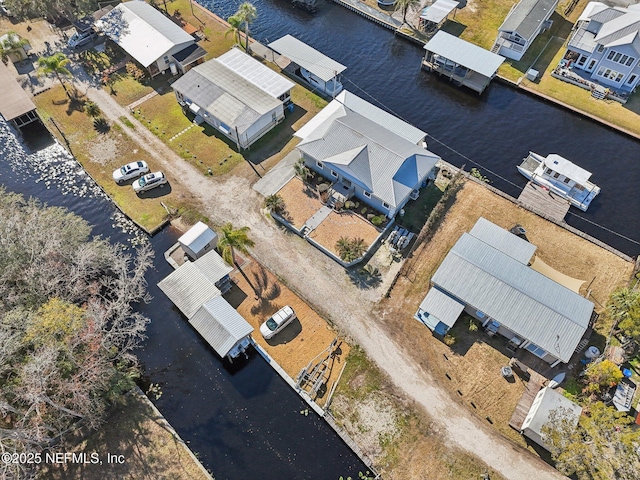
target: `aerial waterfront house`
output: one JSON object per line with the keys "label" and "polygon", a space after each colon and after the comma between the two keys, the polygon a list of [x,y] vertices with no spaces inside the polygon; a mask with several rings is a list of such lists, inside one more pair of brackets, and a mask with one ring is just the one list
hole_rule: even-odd
{"label": "aerial waterfront house", "polygon": [[573,32],[568,42],[563,64],[574,71],[580,70],[589,78],[598,83],[625,92],[633,92],[640,80],[640,5],[632,5],[627,8],[619,7],[611,7],[599,2],[590,2],[576,22]]}
{"label": "aerial waterfront house", "polygon": [[170,70],[175,74],[184,73],[194,66],[204,61],[206,51],[201,47],[197,45],[195,38],[151,5],[143,1],[133,0],[118,5],[95,22],[94,26],[131,56],[146,69],[152,77]]}
{"label": "aerial waterfront house", "polygon": [[331,193],[343,201],[353,197],[383,213],[389,218],[393,218],[410,199],[418,197],[419,191],[426,183],[440,157],[426,149],[425,133],[351,93],[345,90],[294,135],[302,140],[297,147],[306,166],[332,182]]}
{"label": "aerial waterfront house", "polygon": [[293,83],[237,48],[233,48],[219,57],[208,61],[192,69],[172,84],[177,99],[184,109],[194,114],[196,123],[206,122],[237,144],[238,149],[246,149],[280,123],[285,117],[284,108],[291,105],[291,91]]}
{"label": "aerial waterfront house", "polygon": [[558,0],[520,0],[511,10],[498,30],[498,36],[491,51],[517,61],[521,60],[526,51],[541,32],[550,27],[551,23],[550,18],[558,4]]}
{"label": "aerial waterfront house", "polygon": [[498,69],[504,60],[502,56],[495,54],[443,31],[438,31],[434,36],[424,47],[426,52],[422,64],[423,68],[445,76],[456,83],[467,87],[481,94],[496,74]]}
{"label": "aerial waterfront house", "polygon": [[534,245],[481,217],[469,233],[464,233],[448,253],[431,280],[432,285],[414,317],[438,335],[445,335],[456,322],[463,311],[478,320],[489,335],[498,334],[506,338],[513,350],[523,348],[552,366],[569,361],[576,348],[591,325],[594,304],[575,292],[530,267],[529,263],[536,250]]}

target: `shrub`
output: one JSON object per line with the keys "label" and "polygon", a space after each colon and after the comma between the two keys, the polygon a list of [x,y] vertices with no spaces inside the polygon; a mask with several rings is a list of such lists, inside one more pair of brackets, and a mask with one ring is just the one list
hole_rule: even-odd
{"label": "shrub", "polygon": [[371,223],[376,226],[377,226],[381,225],[384,221],[384,217],[380,216],[373,216],[375,217],[371,218]]}
{"label": "shrub", "polygon": [[318,185],[317,189],[319,193],[323,193],[328,191],[330,187],[331,186],[327,183],[322,183]]}
{"label": "shrub", "polygon": [[456,338],[454,334],[448,333],[444,336],[443,341],[447,346],[451,346],[455,344],[456,340]]}
{"label": "shrub", "polygon": [[364,215],[367,213],[367,207],[363,207],[361,210],[361,214]]}
{"label": "shrub", "polygon": [[351,201],[346,201],[344,205],[345,208],[347,209],[351,209],[355,207],[355,203]]}
{"label": "shrub", "polygon": [[142,69],[138,67],[135,63],[129,61],[126,65],[126,70],[128,75],[129,75],[137,81],[139,82],[143,80],[146,76],[146,72]]}

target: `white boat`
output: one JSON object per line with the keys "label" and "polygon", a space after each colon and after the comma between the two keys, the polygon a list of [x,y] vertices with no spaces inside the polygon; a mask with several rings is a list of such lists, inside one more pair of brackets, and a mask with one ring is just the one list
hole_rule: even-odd
{"label": "white boat", "polygon": [[549,381],[548,386],[548,387],[553,389],[557,387],[564,381],[566,375],[563,371],[555,376]]}
{"label": "white boat", "polygon": [[586,211],[594,197],[600,193],[600,188],[589,181],[591,173],[557,154],[549,154],[546,158],[533,152],[529,152],[529,156],[524,159],[521,165],[517,167],[519,172],[534,183],[567,200],[574,206],[582,210]]}
{"label": "white boat", "polygon": [[332,78],[326,82],[321,79],[313,73],[301,67],[300,72],[301,76],[310,84],[314,87],[317,88],[329,96],[333,98],[343,90],[343,85],[338,81],[336,77]]}

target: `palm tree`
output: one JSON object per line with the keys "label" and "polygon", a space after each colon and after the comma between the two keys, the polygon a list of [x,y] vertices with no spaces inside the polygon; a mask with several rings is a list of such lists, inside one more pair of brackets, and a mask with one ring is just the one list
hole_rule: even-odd
{"label": "palm tree", "polygon": [[265,198],[264,204],[266,208],[270,211],[277,213],[281,212],[284,209],[285,205],[283,198],[279,194],[274,194]]}
{"label": "palm tree", "polygon": [[45,75],[54,74],[57,79],[58,79],[70,100],[72,100],[72,98],[60,75],[70,76],[73,74],[65,67],[69,63],[69,59],[63,53],[59,52],[49,57],[40,57],[38,60],[39,72]]}
{"label": "palm tree", "polygon": [[350,262],[363,256],[366,251],[368,246],[362,238],[356,238],[350,239],[344,236],[339,238],[336,244],[336,249],[341,259],[346,262]]}
{"label": "palm tree", "polygon": [[101,115],[101,111],[99,107],[96,103],[91,101],[87,101],[84,106],[84,109],[87,114],[91,117],[97,117]]}
{"label": "palm tree", "polygon": [[305,181],[310,177],[311,173],[310,169],[306,166],[303,159],[299,159],[294,165],[294,169],[295,175],[299,177],[301,180]]}
{"label": "palm tree", "polygon": [[231,33],[233,32],[236,43],[242,46],[240,35],[240,29],[242,22],[239,16],[237,14],[230,16],[227,20],[230,26],[225,33],[225,38]]}
{"label": "palm tree", "polygon": [[410,8],[416,8],[420,6],[420,0],[396,0],[395,5],[395,11],[401,11],[403,16],[403,24],[407,23],[406,16]]}
{"label": "palm tree", "polygon": [[246,226],[237,229],[236,230],[230,222],[222,226],[222,235],[218,245],[221,252],[221,255],[226,262],[234,265],[239,268],[235,256],[235,251],[236,249],[244,253],[248,253],[247,247],[252,247],[255,243],[247,236],[250,228]]}
{"label": "palm tree", "polygon": [[239,18],[244,25],[245,35],[245,48],[248,54],[249,52],[249,24],[256,20],[257,16],[257,11],[254,5],[249,2],[244,2],[239,6],[238,10],[235,15]]}

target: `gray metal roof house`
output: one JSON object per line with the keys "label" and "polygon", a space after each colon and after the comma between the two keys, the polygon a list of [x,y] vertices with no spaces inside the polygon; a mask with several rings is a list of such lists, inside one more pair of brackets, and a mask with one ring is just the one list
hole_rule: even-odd
{"label": "gray metal roof house", "polygon": [[[361,201],[384,213],[391,219],[411,198],[417,198],[418,192],[440,158],[426,149],[426,145],[423,141],[425,134],[372,105],[362,106],[364,100],[352,101],[353,94],[344,90],[332,102],[295,134],[303,140],[297,145],[306,165],[333,182],[332,191],[344,198],[356,197]],[[415,139],[421,142],[421,147],[413,143]],[[354,105],[357,111],[347,106]]]}
{"label": "gray metal roof house", "polygon": [[582,411],[581,407],[558,392],[549,387],[545,387],[538,392],[528,413],[521,428],[521,433],[547,450],[549,446],[545,444],[543,428],[551,419],[551,413],[557,410],[565,421],[574,428],[577,426]]}
{"label": "gray metal roof house", "polygon": [[482,93],[496,74],[498,69],[503,62],[504,58],[443,31],[438,31],[424,47],[426,52],[422,64],[423,68],[445,76],[457,83]]}
{"label": "gray metal roof house", "polygon": [[[132,0],[118,5],[95,22],[94,27],[100,31],[130,55],[154,76],[171,69],[184,73],[194,65],[203,61],[206,51],[197,45],[195,39],[174,22],[148,3],[138,0]],[[186,48],[188,53],[184,52]]]}
{"label": "gray metal roof house", "polygon": [[290,91],[295,85],[288,80],[238,49],[234,48],[222,56],[208,61],[195,67],[172,84],[177,100],[186,110],[196,115],[196,122],[206,122],[237,144],[238,149],[246,149],[277,125],[284,119],[284,105],[290,103]]}
{"label": "gray metal roof house", "polygon": [[40,119],[36,112],[36,107],[30,96],[23,89],[6,65],[0,61],[0,85],[3,85],[0,89],[0,115],[8,122],[12,122],[15,126],[19,128]]}
{"label": "gray metal roof house", "polygon": [[463,234],[447,255],[431,280],[432,286],[415,315],[416,319],[427,326],[436,334],[443,335],[453,326],[463,311],[480,321],[490,335],[497,333],[507,338],[515,348],[523,348],[554,366],[561,362],[568,362],[580,341],[590,325],[594,304],[572,291],[529,267],[529,263],[536,247],[481,217],[471,231]]}
{"label": "gray metal roof house", "polygon": [[492,51],[506,57],[519,61],[538,35],[544,30],[550,26],[549,20],[558,5],[558,0],[520,0],[511,10],[498,30],[498,35]]}
{"label": "gray metal roof house", "polygon": [[245,351],[251,341],[250,335],[253,330],[252,326],[225,301],[218,286],[225,283],[229,273],[232,269],[225,263],[215,251],[211,251],[193,262],[186,262],[158,283],[159,287],[184,315],[193,326],[214,349],[222,357],[235,358]]}

